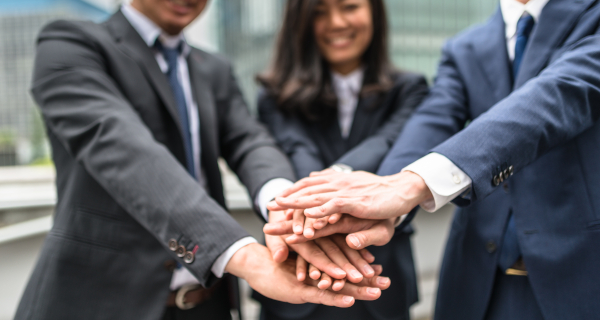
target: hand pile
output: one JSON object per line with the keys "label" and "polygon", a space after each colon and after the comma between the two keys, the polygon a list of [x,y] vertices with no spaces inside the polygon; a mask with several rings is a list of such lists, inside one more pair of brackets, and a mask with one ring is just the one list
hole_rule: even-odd
{"label": "hand pile", "polygon": [[[374,300],[380,297],[382,291],[391,285],[389,278],[381,276],[382,266],[372,264],[376,258],[365,248],[371,245],[383,245],[390,241],[394,233],[394,223],[420,203],[432,197],[423,180],[416,174],[406,171],[390,176],[383,177],[364,172],[340,173],[330,170],[324,170],[299,181],[269,204],[270,221],[264,228],[268,250],[263,247],[250,259],[247,254],[235,254],[232,259],[246,259],[239,263],[235,262],[230,266],[243,266],[241,270],[227,270],[246,279],[255,290],[270,298],[293,303],[311,302],[344,307],[352,306],[355,300]],[[275,286],[263,283],[270,272],[278,282]],[[251,264],[262,263],[261,272],[252,272],[256,266]],[[264,259],[254,259],[263,255],[265,250],[269,256]],[[246,253],[251,250],[239,250]]]}

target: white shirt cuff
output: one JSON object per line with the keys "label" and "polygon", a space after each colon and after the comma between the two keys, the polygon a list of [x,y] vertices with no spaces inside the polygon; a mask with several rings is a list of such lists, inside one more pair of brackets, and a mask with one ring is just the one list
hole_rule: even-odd
{"label": "white shirt cuff", "polygon": [[265,220],[268,221],[268,214],[266,206],[271,201],[284,190],[292,186],[293,182],[287,179],[283,178],[277,178],[271,180],[264,184],[256,197],[255,202]]}
{"label": "white shirt cuff", "polygon": [[471,178],[447,158],[441,154],[435,153],[430,153],[404,168],[402,171],[410,171],[420,176],[429,188],[433,195],[433,199],[420,204],[421,208],[429,212],[435,212],[458,196],[462,194],[471,187],[472,182]]}
{"label": "white shirt cuff", "polygon": [[257,243],[257,240],[252,237],[246,237],[239,240],[229,247],[226,251],[221,254],[213,264],[211,270],[216,277],[221,278],[225,272],[225,268],[229,261],[236,252],[245,246],[253,243]]}

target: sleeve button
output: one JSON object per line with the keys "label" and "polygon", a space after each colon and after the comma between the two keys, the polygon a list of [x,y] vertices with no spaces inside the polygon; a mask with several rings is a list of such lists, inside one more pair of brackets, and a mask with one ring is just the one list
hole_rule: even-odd
{"label": "sleeve button", "polygon": [[178,244],[177,240],[173,239],[170,239],[168,243],[168,246],[171,251],[176,251],[178,246]]}
{"label": "sleeve button", "polygon": [[185,255],[187,251],[185,247],[180,245],[181,246],[178,246],[175,252],[177,256],[181,258]]}
{"label": "sleeve button", "polygon": [[191,264],[195,259],[195,254],[193,252],[189,251],[187,252],[186,252],[183,258],[184,262],[188,264]]}

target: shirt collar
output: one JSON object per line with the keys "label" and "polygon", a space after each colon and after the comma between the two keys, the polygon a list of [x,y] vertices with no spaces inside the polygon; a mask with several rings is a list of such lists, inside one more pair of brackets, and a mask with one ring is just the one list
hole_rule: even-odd
{"label": "shirt collar", "polygon": [[549,0],[531,0],[524,5],[516,0],[500,0],[500,7],[506,28],[506,38],[509,39],[513,38],[516,34],[518,22],[525,12],[532,16],[535,22],[537,23],[543,9]]}
{"label": "shirt collar", "polygon": [[332,79],[334,87],[339,88],[349,88],[353,93],[358,94],[361,88],[364,75],[364,69],[365,68],[361,67],[346,75],[342,75],[336,72],[332,71]]}
{"label": "shirt collar", "polygon": [[121,9],[122,13],[148,46],[153,47],[157,39],[160,39],[162,45],[168,48],[175,48],[181,41],[183,44],[183,55],[187,55],[190,51],[190,48],[187,44],[183,32],[173,36],[166,33],[150,19],[129,4],[124,4]]}

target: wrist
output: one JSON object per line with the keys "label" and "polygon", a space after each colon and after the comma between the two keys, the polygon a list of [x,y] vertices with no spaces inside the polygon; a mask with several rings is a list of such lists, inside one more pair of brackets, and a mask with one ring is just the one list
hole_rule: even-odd
{"label": "wrist", "polygon": [[238,277],[246,280],[247,276],[247,271],[250,270],[249,265],[253,259],[253,257],[256,258],[256,252],[261,249],[261,245],[257,243],[251,243],[239,249],[231,258],[225,267],[225,271]]}
{"label": "wrist", "polygon": [[424,202],[433,199],[433,195],[429,188],[422,177],[415,173],[410,171],[403,171],[390,177],[389,175],[391,183],[395,185],[400,197],[411,207],[415,207]]}

